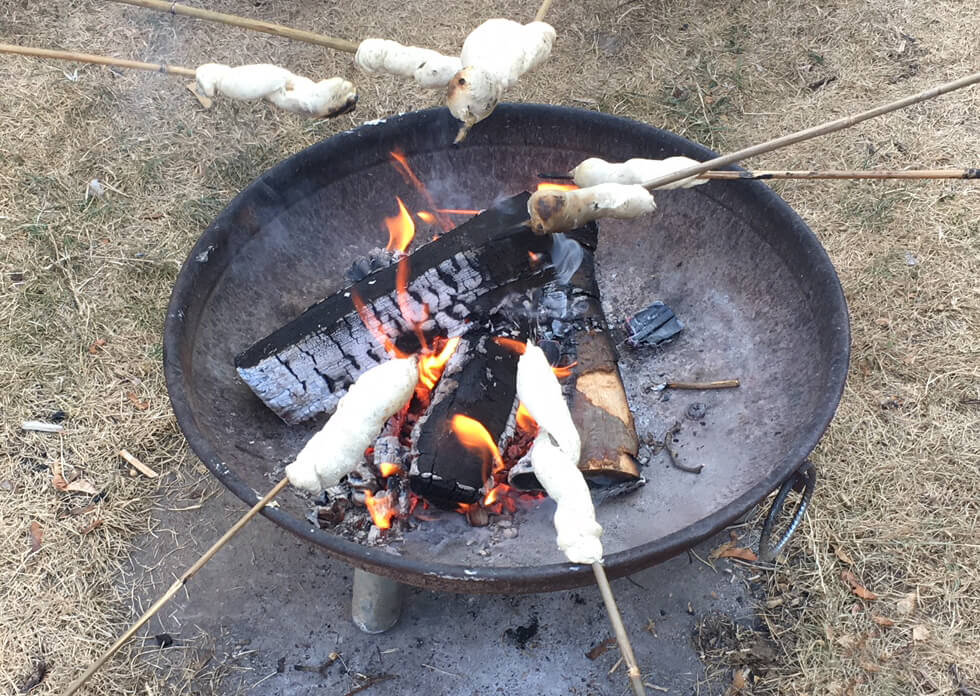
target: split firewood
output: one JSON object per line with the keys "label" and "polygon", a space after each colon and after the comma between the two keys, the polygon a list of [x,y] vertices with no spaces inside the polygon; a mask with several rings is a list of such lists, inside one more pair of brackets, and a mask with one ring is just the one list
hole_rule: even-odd
{"label": "split firewood", "polygon": [[390,360],[363,373],[338,403],[336,411],[320,431],[309,440],[291,464],[286,467],[286,475],[294,486],[316,493],[335,485],[363,459],[365,450],[373,443],[387,420],[404,407],[411,398],[418,382],[418,360],[414,357]]}
{"label": "split firewood", "polygon": [[208,63],[198,67],[195,72],[197,84],[205,96],[214,97],[217,93],[233,99],[246,101],[264,99],[287,111],[314,118],[329,118],[351,111],[357,103],[357,91],[351,83],[339,77],[332,78],[316,82],[278,66],[269,64],[244,65],[235,67],[214,63]]}
{"label": "split firewood", "polygon": [[472,126],[490,115],[506,91],[512,87],[523,74],[539,66],[549,57],[556,34],[552,26],[543,22],[535,21],[525,25],[507,19],[497,18],[486,21],[468,35],[463,45],[460,57],[463,68],[451,79],[446,103],[454,117],[464,122],[455,141],[460,142]]}
{"label": "split firewood", "polygon": [[414,79],[422,88],[445,88],[451,80],[463,67],[460,57],[444,55],[434,50],[404,45],[394,41],[370,37],[359,44],[355,57],[355,64],[363,71],[371,74],[381,72]]}

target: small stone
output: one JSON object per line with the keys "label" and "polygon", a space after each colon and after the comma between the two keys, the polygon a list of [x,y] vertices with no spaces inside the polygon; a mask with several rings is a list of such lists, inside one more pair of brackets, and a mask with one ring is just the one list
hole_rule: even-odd
{"label": "small stone", "polygon": [[496,522],[496,526],[502,529],[506,529],[512,527],[512,523],[510,520],[502,519]]}
{"label": "small stone", "polygon": [[706,416],[707,406],[704,402],[695,402],[690,404],[686,414],[688,419],[695,421],[699,421]]}
{"label": "small stone", "polygon": [[512,527],[508,527],[503,530],[502,534],[504,538],[511,539],[518,537],[518,530]]}

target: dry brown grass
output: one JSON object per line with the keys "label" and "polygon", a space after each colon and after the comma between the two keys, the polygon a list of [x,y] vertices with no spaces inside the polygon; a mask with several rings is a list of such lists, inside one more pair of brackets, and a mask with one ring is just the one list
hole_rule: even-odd
{"label": "dry brown grass", "polygon": [[[0,401],[3,455],[0,461],[0,691],[14,691],[42,655],[52,670],[35,693],[56,693],[117,634],[130,615],[132,576],[124,573],[132,539],[151,530],[158,484],[129,474],[114,452],[124,445],[160,472],[171,497],[200,498],[207,484],[174,424],[160,371],[161,319],[178,266],[200,231],[240,188],[275,161],[360,120],[434,104],[439,99],[388,79],[358,79],[362,97],[357,113],[329,123],[309,123],[260,105],[219,102],[212,112],[201,111],[177,78],[88,67],[75,66],[0,56],[0,303]],[[837,419],[814,457],[822,477],[812,512],[785,563],[770,577],[770,592],[787,600],[766,614],[783,654],[754,687],[757,694],[953,693],[952,664],[975,685],[980,679],[980,434],[980,191],[974,183],[781,183],[777,188],[814,228],[835,260],[850,302],[854,337],[853,371]],[[606,0],[575,4],[557,1],[549,14],[560,34],[556,58],[520,87],[513,98],[596,108],[660,125],[725,151],[847,113],[977,70],[980,60],[972,3],[884,1],[696,3]],[[208,60],[277,62],[307,74],[356,76],[347,55],[140,10],[80,0],[54,4],[7,2],[0,5],[0,32],[7,40],[193,66]],[[980,163],[980,89],[943,98],[750,163],[772,167],[968,166]],[[534,4],[460,2],[447,11],[416,0],[385,0],[366,6],[222,0],[212,6],[354,39],[371,34],[451,48],[481,19],[492,15],[531,18]],[[158,671],[132,645],[93,682],[91,694],[209,692],[217,675],[198,671],[201,650]],[[59,461],[106,492],[94,509],[76,517],[64,513],[90,503],[90,496],[54,491],[51,466]],[[18,422],[58,411],[69,414],[62,436],[21,433]],[[879,600],[859,601],[841,580],[842,558]],[[85,182],[97,176],[126,193],[86,204]],[[44,532],[41,551],[30,555],[29,528],[36,520]],[[896,603],[914,592],[915,608],[903,615]],[[97,518],[104,524],[87,535],[79,531]],[[872,614],[895,620],[894,627],[873,623]],[[916,626],[929,630],[923,640],[912,639]],[[88,348],[97,338],[107,342],[92,355]]]}

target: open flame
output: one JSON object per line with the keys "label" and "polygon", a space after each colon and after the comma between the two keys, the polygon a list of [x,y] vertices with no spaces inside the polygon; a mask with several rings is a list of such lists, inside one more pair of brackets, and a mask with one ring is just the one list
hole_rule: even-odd
{"label": "open flame", "polygon": [[389,529],[391,526],[391,521],[395,516],[397,512],[391,501],[387,491],[375,495],[369,491],[365,491],[365,503],[374,524],[380,529]]}
{"label": "open flame", "polygon": [[410,186],[414,187],[425,200],[430,210],[434,212],[434,218],[443,230],[448,232],[455,227],[451,220],[439,210],[434,199],[431,194],[410,166],[404,153],[399,148],[390,152],[390,157],[395,168]]}
{"label": "open flame", "polygon": [[434,224],[436,221],[436,217],[430,212],[425,210],[416,211],[416,216],[424,222],[428,224]]}
{"label": "open flame", "polygon": [[478,214],[482,212],[481,210],[469,209],[453,209],[437,208],[436,212],[450,215],[473,216]]}
{"label": "open flame", "polygon": [[382,477],[387,478],[401,472],[401,467],[398,463],[390,462],[384,462],[380,464],[379,469]]}
{"label": "open flame", "polygon": [[[514,351],[522,356],[526,351],[527,347],[525,343],[506,337],[499,336],[493,338],[494,342],[501,346]],[[577,361],[564,366],[552,366],[552,370],[558,379],[563,379],[568,377],[573,373],[573,368],[577,365]]]}
{"label": "open flame", "polygon": [[519,403],[518,409],[516,415],[516,424],[518,429],[529,433],[536,434],[538,429],[538,424],[526,408],[523,403]]}
{"label": "open flame", "polygon": [[446,365],[456,349],[460,341],[460,337],[449,338],[440,351],[436,354],[425,355],[420,359],[419,366],[419,378],[423,385],[430,390],[434,389],[436,384],[441,377]]}
{"label": "open flame", "polygon": [[483,424],[468,416],[456,414],[451,421],[451,428],[463,446],[480,454],[483,461],[483,480],[487,479],[493,474],[506,468],[496,443]]}
{"label": "open flame", "polygon": [[568,184],[552,182],[542,182],[537,185],[536,191],[544,191],[548,190],[559,191],[569,191],[576,190],[580,187],[574,184]]}
{"label": "open flame", "polygon": [[385,217],[385,225],[389,234],[389,239],[386,249],[390,251],[405,251],[411,243],[415,235],[415,223],[400,197],[395,196],[398,206],[398,212],[394,217]]}

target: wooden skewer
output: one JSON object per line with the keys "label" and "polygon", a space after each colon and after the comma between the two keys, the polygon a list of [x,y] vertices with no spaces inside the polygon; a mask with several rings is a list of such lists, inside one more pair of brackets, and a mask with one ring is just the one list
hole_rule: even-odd
{"label": "wooden skewer", "polygon": [[185,76],[195,78],[195,71],[188,68],[163,64],[148,63],[92,54],[28,47],[4,43],[0,43],[0,53],[5,53],[73,61],[127,68],[131,68]]}
{"label": "wooden skewer", "polygon": [[629,677],[634,696],[646,696],[641,673],[639,668],[608,580],[603,566],[598,562],[594,562],[592,567],[622,655],[627,665]]}
{"label": "wooden skewer", "polygon": [[761,170],[737,172],[733,171],[708,171],[701,174],[696,178],[716,180],[757,180],[780,179],[980,179],[980,168],[964,168],[960,169],[883,170]]}
{"label": "wooden skewer", "polygon": [[543,0],[534,18],[534,21],[543,21],[545,16],[546,16],[552,2],[552,0]]}
{"label": "wooden skewer", "polygon": [[259,20],[183,5],[176,2],[168,2],[161,0],[111,0],[114,2],[147,8],[178,15],[183,15],[261,32],[318,45],[336,50],[354,53],[358,50],[358,43],[317,33]]}
{"label": "wooden skewer", "polygon": [[62,696],[70,696],[76,693],[99,668],[113,655],[171,599],[175,596],[194,575],[254,517],[288,485],[288,479],[284,478],[278,483],[248,511],[188,569],[173,583],[170,587],[130,628],[126,630],[108,650],[99,658],[74,682],[68,687]]}
{"label": "wooden skewer", "polygon": [[909,106],[980,82],[980,71],[951,82],[945,83],[899,100],[862,112],[790,134],[688,167],[670,174],[656,177],[642,184],[647,188],[652,189],[690,177],[696,176],[713,169],[733,163],[737,161],[776,150],[803,141],[850,127],[865,120]]}

